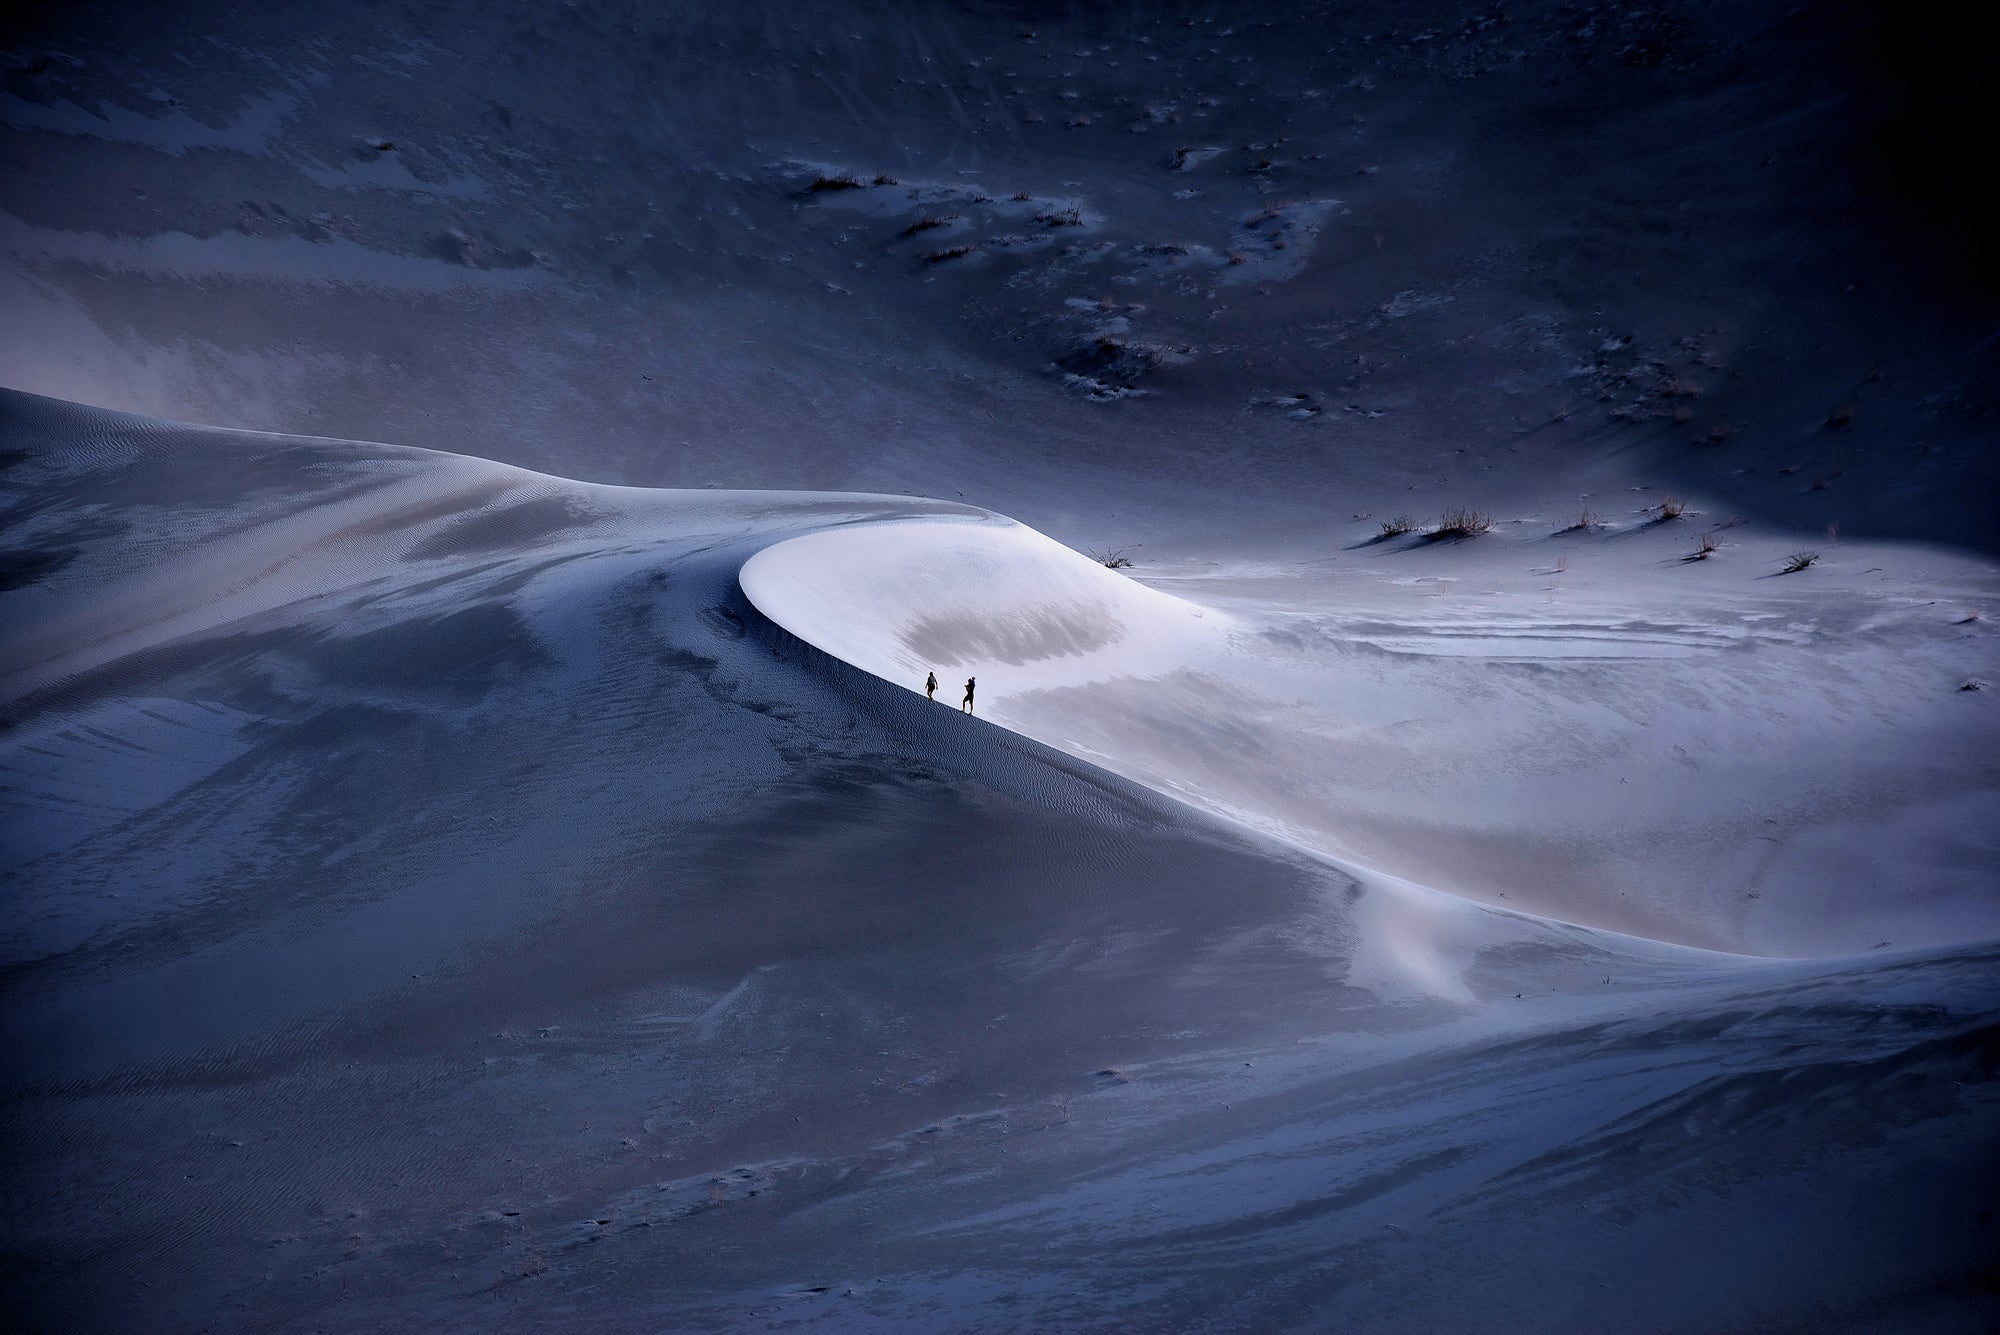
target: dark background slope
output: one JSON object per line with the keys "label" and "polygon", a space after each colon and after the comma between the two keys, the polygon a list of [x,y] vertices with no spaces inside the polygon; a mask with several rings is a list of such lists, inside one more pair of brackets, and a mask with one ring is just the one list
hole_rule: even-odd
{"label": "dark background slope", "polygon": [[[1677,3],[1650,5],[367,4],[358,6],[62,5],[27,11],[9,30],[0,120],[2,380],[19,388],[195,420],[427,444],[605,481],[961,492],[1073,541],[1190,541],[1317,531],[1371,507],[1554,506],[1617,483],[1694,486],[1746,514],[1806,527],[1993,543],[1994,275],[1967,202],[1993,57],[1878,6]],[[811,192],[818,173],[853,173],[860,189]]]}

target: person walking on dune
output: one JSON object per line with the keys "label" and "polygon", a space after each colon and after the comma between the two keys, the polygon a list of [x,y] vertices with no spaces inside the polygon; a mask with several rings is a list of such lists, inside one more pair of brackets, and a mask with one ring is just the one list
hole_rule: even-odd
{"label": "person walking on dune", "polygon": [[973,713],[974,692],[977,679],[968,677],[965,688],[965,695],[961,707],[963,712]]}
{"label": "person walking on dune", "polygon": [[934,701],[936,690],[939,684],[933,670],[928,674],[925,686],[927,698]]}

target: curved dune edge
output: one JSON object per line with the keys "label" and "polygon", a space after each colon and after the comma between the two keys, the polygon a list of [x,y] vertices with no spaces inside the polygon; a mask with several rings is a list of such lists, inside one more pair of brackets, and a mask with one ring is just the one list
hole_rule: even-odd
{"label": "curved dune edge", "polygon": [[782,630],[849,666],[918,693],[927,672],[937,671],[939,704],[959,709],[966,676],[978,677],[974,712],[978,717],[1330,863],[1375,889],[1366,935],[1381,949],[1385,972],[1441,998],[1460,995],[1472,957],[1527,925],[1615,938],[1627,949],[1677,959],[1747,960],[1758,958],[1644,936],[1593,923],[1492,906],[1346,857],[1272,816],[1215,799],[1200,775],[1174,776],[1076,743],[1025,704],[1099,687],[1141,686],[1181,674],[1227,672],[1231,633],[1245,628],[1227,614],[1140,584],[1003,515],[911,517],[845,525],[780,540],[754,553],[740,569],[739,585],[748,603]]}
{"label": "curved dune edge", "polygon": [[1006,700],[1033,691],[1126,677],[1151,677],[1194,663],[1219,648],[1227,617],[1139,584],[1015,521],[991,514],[975,517],[908,518],[829,529],[779,541],[757,552],[742,567],[739,586],[756,609],[797,637],[866,672],[918,690],[931,670],[941,682],[938,698],[958,703],[966,677],[979,678],[974,712],[1004,720]]}
{"label": "curved dune edge", "polygon": [[[1894,653],[1800,638],[1790,621],[1772,621],[1771,594],[1659,589],[1631,580],[1608,594],[1415,600],[1411,571],[1504,583],[1492,563],[1434,550],[1399,570],[1272,578],[1260,567],[1201,576],[1209,607],[1137,582],[1001,515],[917,512],[776,535],[740,568],[741,593],[764,617],[831,657],[912,692],[935,670],[941,707],[957,708],[967,677],[977,677],[977,716],[1153,790],[1286,843],[1378,884],[1429,887],[1454,902],[1739,958],[1821,959],[1990,940],[1995,919],[1976,872],[1978,818],[1946,819],[1943,812],[1985,810],[1994,798],[1974,770],[1916,770],[1894,745],[1859,757],[1848,749],[1843,721],[1878,705],[1869,677],[1821,671],[1830,663],[1873,660],[1906,672],[1935,638],[1923,624],[1904,627]],[[1928,784],[1938,800],[1855,806],[1831,795],[1921,791]],[[1831,775],[1832,789],[1800,787],[1800,774]],[[1656,652],[1671,630],[1679,662]],[[1908,721],[1929,725],[1922,703],[1910,704]]]}

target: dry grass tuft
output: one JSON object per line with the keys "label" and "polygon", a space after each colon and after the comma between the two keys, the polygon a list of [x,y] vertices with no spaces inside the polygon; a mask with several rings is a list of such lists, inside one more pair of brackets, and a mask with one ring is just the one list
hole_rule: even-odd
{"label": "dry grass tuft", "polygon": [[942,227],[958,219],[958,215],[923,215],[904,227],[899,234],[903,238],[912,237],[924,231]]}
{"label": "dry grass tuft", "polygon": [[1433,540],[1462,539],[1477,536],[1490,532],[1495,521],[1483,511],[1462,507],[1454,507],[1443,512],[1437,524],[1428,534]]}
{"label": "dry grass tuft", "polygon": [[1789,555],[1781,573],[1798,573],[1818,563],[1822,554],[1816,550],[1800,550]]}
{"label": "dry grass tuft", "polygon": [[1404,514],[1380,522],[1380,536],[1385,539],[1400,536],[1416,531],[1418,524],[1413,516]]}
{"label": "dry grass tuft", "polygon": [[1579,512],[1575,519],[1563,532],[1586,532],[1602,525],[1602,519],[1596,512],[1586,509]]}
{"label": "dry grass tuft", "polygon": [[1686,501],[1670,493],[1657,508],[1659,517],[1663,521],[1677,519],[1681,517],[1686,513],[1687,505]]}
{"label": "dry grass tuft", "polygon": [[837,175],[820,174],[816,176],[808,188],[815,193],[863,188],[863,183],[851,174],[842,173]]}
{"label": "dry grass tuft", "polygon": [[923,257],[926,263],[939,263],[961,258],[973,253],[974,247],[967,244],[962,244],[929,253]]}

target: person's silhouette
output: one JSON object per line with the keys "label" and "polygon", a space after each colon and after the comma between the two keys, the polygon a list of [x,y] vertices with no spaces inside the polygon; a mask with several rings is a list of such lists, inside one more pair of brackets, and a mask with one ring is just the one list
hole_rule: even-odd
{"label": "person's silhouette", "polygon": [[965,688],[965,695],[961,707],[963,712],[973,712],[973,706],[976,678],[968,677]]}
{"label": "person's silhouette", "polygon": [[936,690],[939,684],[934,671],[928,674],[925,686],[927,699],[934,700]]}

